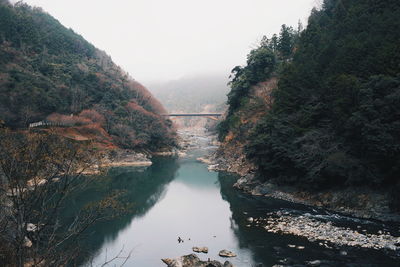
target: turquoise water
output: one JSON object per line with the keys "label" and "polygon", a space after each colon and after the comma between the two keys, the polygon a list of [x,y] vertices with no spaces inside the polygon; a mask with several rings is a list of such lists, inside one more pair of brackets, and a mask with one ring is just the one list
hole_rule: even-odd
{"label": "turquoise water", "polygon": [[[161,258],[176,257],[192,253],[192,246],[206,246],[210,249],[207,255],[200,255],[202,259],[219,258],[218,252],[223,249],[231,250],[241,255],[233,261],[240,263],[243,267],[253,264],[251,249],[241,248],[235,233],[237,226],[231,216],[230,203],[222,198],[217,172],[207,172],[206,165],[199,163],[195,159],[199,154],[194,153],[190,157],[182,159],[167,158],[155,160],[154,165],[142,172],[123,168],[112,171],[109,175],[112,179],[111,188],[124,188],[129,191],[131,187],[136,187],[129,193],[133,196],[132,200],[134,204],[132,216],[127,217],[123,225],[119,221],[115,226],[112,222],[106,223],[100,229],[109,232],[103,228],[115,228],[108,234],[102,234],[103,240],[95,243],[101,243],[97,250],[94,260],[94,265],[102,263],[105,259],[117,254],[124,248],[125,256],[130,250],[132,253],[126,266],[166,266],[161,262]],[[135,206],[142,206],[141,211],[135,211]],[[178,236],[185,241],[178,243]],[[145,182],[152,184],[143,188]],[[98,236],[100,231],[96,227],[95,231]],[[137,182],[139,176],[141,182]],[[118,266],[118,261],[114,262]]]}
{"label": "turquoise water", "polygon": [[[152,166],[146,169],[138,168],[115,168],[71,199],[66,215],[71,215],[89,202],[99,200],[113,192],[121,192],[120,202],[131,206],[124,215],[98,224],[86,233],[82,246],[86,249],[80,251],[92,259],[82,260],[81,264],[98,266],[121,252],[120,257],[132,253],[124,266],[166,266],[161,262],[161,258],[172,258],[192,253],[192,246],[208,246],[209,254],[197,254],[204,260],[211,258],[222,262],[226,260],[218,256],[219,250],[226,249],[235,252],[238,256],[229,260],[236,266],[270,266],[277,264],[304,266],[306,261],[323,260],[327,266],[398,266],[398,258],[381,251],[344,248],[348,252],[348,256],[340,256],[340,249],[327,249],[299,237],[269,233],[259,227],[247,227],[246,218],[251,217],[265,216],[267,212],[281,210],[296,214],[310,213],[327,218],[332,215],[324,211],[273,199],[260,199],[248,196],[234,190],[232,186],[236,178],[226,173],[209,172],[204,164],[197,162],[196,158],[206,152],[202,150],[192,151],[188,157],[180,159],[174,158],[156,158]],[[372,222],[360,222],[347,217],[333,216],[338,223],[351,227],[364,223],[365,227],[378,228],[383,226]],[[116,259],[109,266],[119,266],[126,259]],[[288,244],[304,246],[304,250],[289,248]],[[185,242],[178,243],[178,237],[182,238]]]}

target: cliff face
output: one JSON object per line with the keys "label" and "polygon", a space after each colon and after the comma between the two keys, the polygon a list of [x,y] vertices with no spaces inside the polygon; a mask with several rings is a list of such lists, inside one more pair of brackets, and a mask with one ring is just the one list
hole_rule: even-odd
{"label": "cliff face", "polygon": [[39,8],[34,8],[22,3],[12,5],[5,1],[0,1],[0,118],[8,126],[14,128],[23,128],[34,122],[46,121],[68,127],[69,137],[94,139],[105,146],[116,146],[133,149],[156,149],[175,145],[175,134],[170,122],[159,115],[166,112],[162,106],[145,87],[131,78],[120,68],[116,65],[106,53],[96,48],[79,35],[61,25],[58,21]]}
{"label": "cliff face", "polygon": [[242,105],[242,107],[231,115],[235,117],[237,121],[230,129],[220,144],[220,146],[215,155],[221,170],[236,173],[242,176],[256,171],[256,166],[246,157],[245,148],[249,141],[252,129],[256,126],[258,121],[270,110],[272,103],[272,98],[271,94],[273,89],[277,86],[278,79],[275,77],[266,81],[258,83],[250,89],[247,97],[247,101]]}

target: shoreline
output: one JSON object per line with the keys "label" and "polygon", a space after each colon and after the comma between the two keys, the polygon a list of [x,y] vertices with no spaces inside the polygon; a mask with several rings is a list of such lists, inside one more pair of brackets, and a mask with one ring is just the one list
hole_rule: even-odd
{"label": "shoreline", "polygon": [[344,189],[339,189],[321,190],[316,192],[303,190],[292,186],[283,186],[274,184],[270,182],[261,182],[256,179],[254,167],[251,163],[243,159],[243,155],[236,154],[240,149],[227,155],[225,151],[220,150],[225,148],[221,146],[217,152],[197,160],[208,165],[210,171],[221,171],[235,174],[240,176],[234,185],[234,188],[253,196],[272,198],[288,201],[297,204],[301,204],[312,207],[324,208],[329,211],[364,219],[372,219],[384,222],[400,222],[400,214],[392,211],[390,208],[390,197],[386,189],[374,190],[364,187],[352,187]]}

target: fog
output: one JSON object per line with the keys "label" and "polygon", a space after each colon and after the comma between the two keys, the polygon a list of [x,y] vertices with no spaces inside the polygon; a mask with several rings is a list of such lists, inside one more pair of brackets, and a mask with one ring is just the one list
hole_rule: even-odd
{"label": "fog", "polygon": [[246,55],[249,51],[263,35],[270,36],[274,33],[278,33],[282,24],[292,25],[296,27],[300,19],[304,24],[316,0],[167,0],[59,0],[24,0],[31,5],[41,7],[55,17],[65,26],[71,28],[99,48],[107,52],[113,59],[115,63],[119,65],[137,80],[145,84],[155,82],[178,79],[184,76],[208,73],[216,73],[228,76],[230,71],[234,66],[244,64]]}

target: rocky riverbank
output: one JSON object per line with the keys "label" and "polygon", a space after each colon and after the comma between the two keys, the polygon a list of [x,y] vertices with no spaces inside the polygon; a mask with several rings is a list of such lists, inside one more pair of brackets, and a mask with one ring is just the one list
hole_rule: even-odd
{"label": "rocky riverbank", "polygon": [[366,219],[375,219],[381,221],[387,221],[400,222],[400,214],[393,212],[390,207],[390,195],[387,190],[373,190],[369,188],[356,187],[358,188],[351,187],[344,189],[337,189],[314,191],[309,191],[301,190],[295,187],[287,186],[279,186],[268,182],[262,183],[252,174],[248,174],[238,179],[234,187],[247,193],[257,196],[262,196],[275,198],[306,205],[324,208],[331,211]]}
{"label": "rocky riverbank", "polygon": [[[279,211],[270,213],[264,218],[249,219],[249,224],[262,227],[267,231],[273,233],[294,235],[304,237],[313,242],[318,242],[319,245],[327,248],[348,246],[372,249],[385,249],[400,254],[400,237],[393,236],[390,232],[380,231],[377,233],[368,233],[368,231],[359,226],[357,230],[353,230],[349,228],[341,227],[333,225],[331,221],[324,221],[318,220],[306,215],[296,216],[287,212],[286,214]],[[303,247],[296,249],[305,249]]]}
{"label": "rocky riverbank", "polygon": [[100,167],[113,167],[136,166],[148,166],[152,165],[151,158],[150,154],[140,153],[142,152],[136,152],[128,150],[119,150],[112,153],[111,153],[106,157],[102,160]]}
{"label": "rocky riverbank", "polygon": [[105,152],[103,158],[100,159],[99,163],[81,172],[84,175],[93,175],[100,174],[102,169],[106,169],[112,167],[147,167],[152,165],[152,157],[168,156],[172,156],[183,157],[186,155],[184,148],[180,149],[172,148],[174,149],[166,149],[159,151],[154,152],[146,151],[138,152],[138,151],[119,149],[110,150]]}
{"label": "rocky riverbank", "polygon": [[313,191],[302,190],[298,188],[289,186],[280,186],[267,182],[260,182],[255,175],[255,166],[246,159],[243,152],[243,148],[239,145],[235,146],[231,144],[222,144],[215,153],[199,160],[209,165],[209,170],[224,171],[238,174],[240,177],[234,186],[236,188],[252,195],[270,197],[284,200],[296,203],[325,208],[331,211],[367,219],[374,219],[382,221],[389,221],[400,222],[400,214],[394,212],[390,206],[390,195],[387,189],[373,190],[370,188],[351,187],[344,189],[336,189]]}
{"label": "rocky riverbank", "polygon": [[108,168],[115,167],[147,167],[152,165],[151,157],[150,153],[135,152],[135,151],[130,150],[114,149],[116,150],[107,151],[104,155],[99,161],[98,163],[84,170],[80,171],[81,174],[86,175],[96,175],[100,174],[104,170]]}

